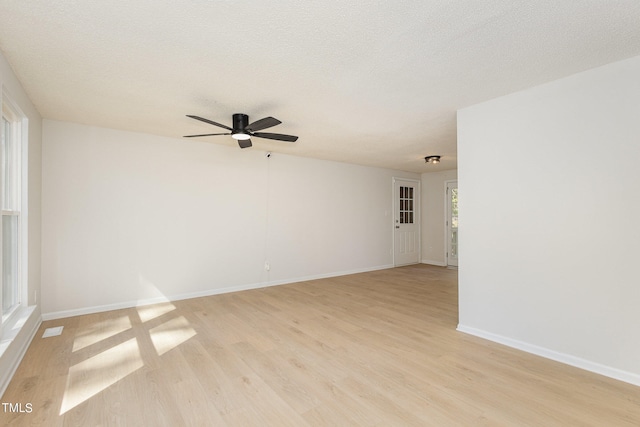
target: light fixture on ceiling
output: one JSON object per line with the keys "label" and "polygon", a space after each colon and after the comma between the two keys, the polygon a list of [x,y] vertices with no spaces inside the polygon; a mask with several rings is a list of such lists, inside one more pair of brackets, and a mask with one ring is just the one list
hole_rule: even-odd
{"label": "light fixture on ceiling", "polygon": [[250,139],[251,136],[248,134],[241,132],[236,132],[238,133],[234,133],[230,136],[233,136],[231,137],[237,140],[246,140]]}
{"label": "light fixture on ceiling", "polygon": [[425,157],[425,162],[427,163],[436,164],[440,163],[440,158],[442,157],[438,155],[432,155],[434,156],[429,156]]}

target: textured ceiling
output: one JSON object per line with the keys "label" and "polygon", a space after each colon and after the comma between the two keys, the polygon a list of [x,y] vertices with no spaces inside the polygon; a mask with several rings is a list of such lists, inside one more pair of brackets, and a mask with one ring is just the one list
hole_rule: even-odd
{"label": "textured ceiling", "polygon": [[[130,2],[43,0],[0,0],[0,47],[42,116],[46,118],[175,137],[223,130],[184,117],[189,113],[230,125],[232,113],[247,113],[251,121],[271,115],[284,123],[264,131],[298,135],[300,139],[293,144],[254,138],[254,149],[419,172],[456,168],[456,109],[615,61],[640,54],[640,2],[634,0],[528,1],[498,0],[474,1],[339,0],[310,1],[290,0],[253,1],[211,0],[135,0]],[[205,137],[200,141],[237,146],[229,136]],[[444,156],[441,165],[425,165],[423,157],[434,153]]]}

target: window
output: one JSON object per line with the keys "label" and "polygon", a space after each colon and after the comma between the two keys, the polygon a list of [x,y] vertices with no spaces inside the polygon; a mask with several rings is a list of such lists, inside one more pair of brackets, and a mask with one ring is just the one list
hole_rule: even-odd
{"label": "window", "polygon": [[400,215],[400,223],[405,224],[414,224],[414,188],[410,187],[400,186],[399,200],[400,204],[399,217]]}
{"label": "window", "polygon": [[2,105],[2,115],[0,161],[1,165],[0,182],[0,191],[2,226],[0,232],[1,267],[2,294],[1,292],[2,323],[20,306],[22,288],[21,284],[22,240],[22,189],[22,145],[23,137],[22,120],[16,109],[5,99]]}

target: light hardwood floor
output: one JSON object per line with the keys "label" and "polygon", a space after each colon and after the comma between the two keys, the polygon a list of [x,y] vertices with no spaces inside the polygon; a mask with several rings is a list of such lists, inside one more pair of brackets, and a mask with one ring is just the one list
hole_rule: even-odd
{"label": "light hardwood floor", "polygon": [[[77,317],[44,322],[1,401],[33,405],[32,413],[10,414],[0,412],[0,425],[90,426],[107,425],[138,426],[532,426],[640,426],[640,388],[600,376],[457,332],[457,271],[425,265],[412,266]],[[60,337],[41,338],[45,327],[65,326]]]}

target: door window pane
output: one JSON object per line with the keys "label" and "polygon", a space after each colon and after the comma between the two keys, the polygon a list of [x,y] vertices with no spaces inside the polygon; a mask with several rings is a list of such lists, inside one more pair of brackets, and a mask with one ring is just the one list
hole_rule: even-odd
{"label": "door window pane", "polygon": [[414,223],[413,187],[399,186],[399,219],[400,223],[405,224],[410,224]]}

